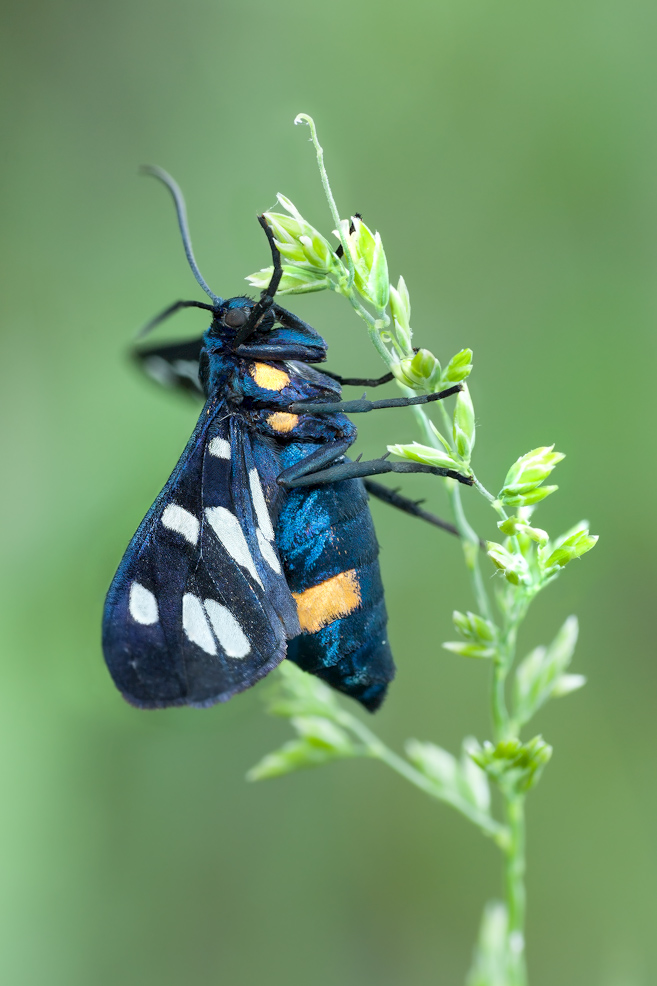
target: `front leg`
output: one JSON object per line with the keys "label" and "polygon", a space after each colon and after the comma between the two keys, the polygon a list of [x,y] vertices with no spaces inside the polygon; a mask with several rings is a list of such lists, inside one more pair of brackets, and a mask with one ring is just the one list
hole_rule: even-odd
{"label": "front leg", "polygon": [[285,488],[326,485],[349,479],[360,478],[387,473],[427,473],[454,479],[463,484],[471,486],[475,483],[473,478],[459,473],[454,470],[413,462],[390,462],[386,456],[376,460],[345,462],[318,471],[298,473],[298,464],[282,472],[277,479],[278,483]]}
{"label": "front leg", "polygon": [[316,403],[307,401],[290,403],[284,410],[297,414],[302,413],[323,414],[344,413],[348,414],[357,413],[364,413],[378,409],[398,407],[407,407],[431,402],[444,399],[457,393],[464,389],[458,384],[435,394],[385,399],[377,401],[370,401],[364,398],[359,400],[334,402],[330,403]]}
{"label": "front leg", "polygon": [[321,469],[343,456],[356,439],[355,436],[341,440],[328,442],[290,467],[281,472],[278,477],[278,484],[288,488],[297,485],[309,485],[302,481],[304,477],[317,474]]}
{"label": "front leg", "polygon": [[423,520],[447,532],[459,537],[459,531],[454,525],[421,508],[422,501],[414,501],[402,495],[397,491],[371,480],[365,479],[364,484],[365,488],[369,494],[394,507],[410,515]]}
{"label": "front leg", "polygon": [[378,378],[346,378],[320,367],[319,371],[324,375],[329,377],[337,382],[342,386],[351,386],[376,387],[392,381],[394,378],[394,373],[390,372]]}

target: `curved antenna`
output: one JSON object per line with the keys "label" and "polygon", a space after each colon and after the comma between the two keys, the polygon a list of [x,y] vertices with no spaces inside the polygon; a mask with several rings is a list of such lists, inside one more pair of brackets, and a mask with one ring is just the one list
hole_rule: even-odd
{"label": "curved antenna", "polygon": [[157,178],[167,187],[173,197],[184,248],[189,265],[199,285],[213,301],[217,305],[223,304],[223,299],[212,292],[199,270],[193,253],[187,220],[186,206],[182,192],[175,180],[164,170],[156,166],[146,165],[141,167],[140,172]]}
{"label": "curved antenna", "polygon": [[138,341],[142,339],[160,324],[181,309],[192,307],[198,308],[210,311],[214,314],[216,313],[216,307],[193,300],[182,300],[176,302],[169,306],[150,320],[141,328],[137,334],[136,339]]}

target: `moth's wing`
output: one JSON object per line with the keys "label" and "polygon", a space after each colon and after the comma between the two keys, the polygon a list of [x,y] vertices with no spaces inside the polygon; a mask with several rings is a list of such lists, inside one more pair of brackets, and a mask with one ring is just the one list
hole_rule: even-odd
{"label": "moth's wing", "polygon": [[203,396],[203,389],[199,379],[200,354],[203,347],[203,336],[197,339],[155,346],[135,346],[131,352],[132,357],[143,372],[159,384],[169,389],[181,391],[198,396]]}
{"label": "moth's wing", "polygon": [[107,595],[103,626],[103,646],[108,667],[118,687],[128,701],[145,709],[187,704],[202,707],[226,699],[257,682],[285,657],[286,638],[300,632],[294,603],[283,575],[274,570],[281,564],[265,533],[259,534],[253,518],[266,528],[267,499],[254,502],[248,464],[251,445],[240,424],[230,423],[222,406],[213,409],[209,401],[175,470],[130,543]]}
{"label": "moth's wing", "polygon": [[[201,531],[201,549],[204,565],[215,586],[215,596],[242,622],[254,653],[259,653],[267,663],[259,678],[286,657],[286,641],[300,632],[296,604],[287,583],[275,541],[274,529],[283,494],[276,480],[280,467],[275,453],[235,416],[219,422],[208,434],[202,481],[203,516]],[[248,594],[257,601],[258,610],[240,611]],[[249,678],[235,692],[254,682]],[[226,571],[227,563],[232,565],[230,573]]]}

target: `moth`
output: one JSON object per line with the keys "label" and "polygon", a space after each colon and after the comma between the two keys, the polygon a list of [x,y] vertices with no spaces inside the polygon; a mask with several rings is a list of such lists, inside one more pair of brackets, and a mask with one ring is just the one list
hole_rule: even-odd
{"label": "moth", "polygon": [[313,366],[326,360],[327,344],[314,328],[274,302],[282,272],[279,251],[264,217],[258,217],[269,241],[274,266],[271,281],[257,301],[244,296],[224,299],[213,293],[199,271],[193,254],[182,193],[173,179],[161,169],[149,168],[173,196],[187,259],[197,281],[212,302],[176,301],[148,325],[149,329],[182,308],[195,307],[211,312],[211,323],[201,339],[137,350],[143,368],[162,383],[202,392],[205,402],[193,433],[171,475],[130,542],[108,591],[103,618],[103,650],[109,670],[121,694],[136,707],[211,706],[249,688],[287,657],[372,711],[380,706],[395,670],[387,635],[387,618],[378,560],[378,545],[368,505],[368,491],[415,515],[449,528],[408,499],[364,477],[391,472],[426,472],[472,482],[454,471],[412,462],[350,461],[345,454],[358,434],[347,414],[442,399],[460,390],[458,385],[438,394],[376,401],[341,401],[341,383],[374,386],[392,379],[391,373],[374,380],[344,379]]}

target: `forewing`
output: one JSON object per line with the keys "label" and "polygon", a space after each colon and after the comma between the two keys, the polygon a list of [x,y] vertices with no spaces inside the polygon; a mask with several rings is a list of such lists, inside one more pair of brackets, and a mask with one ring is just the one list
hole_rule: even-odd
{"label": "forewing", "polygon": [[250,441],[240,424],[230,421],[223,406],[213,410],[209,401],[177,467],[128,547],[107,596],[103,630],[104,654],[115,682],[128,701],[143,708],[187,704],[201,707],[222,701],[255,683],[285,657],[286,638],[299,632],[294,603],[282,573],[275,570],[280,561],[268,539],[273,556],[261,544],[267,504],[264,494],[259,517],[248,466],[253,454]]}

